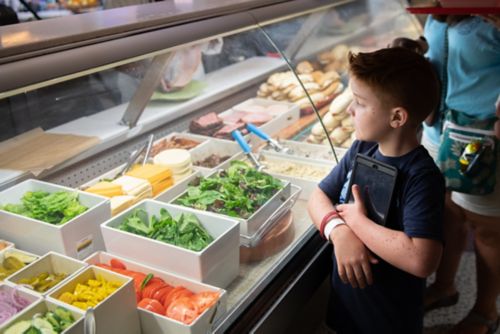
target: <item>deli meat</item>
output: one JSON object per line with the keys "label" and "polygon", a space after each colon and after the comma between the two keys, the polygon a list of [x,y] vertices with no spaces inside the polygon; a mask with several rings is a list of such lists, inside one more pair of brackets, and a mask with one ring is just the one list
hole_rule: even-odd
{"label": "deli meat", "polygon": [[239,122],[240,123],[226,125],[215,133],[214,137],[221,139],[232,139],[232,134],[231,136],[232,131],[236,130],[240,130],[241,131],[243,135],[249,132],[245,128],[246,124],[245,123]]}
{"label": "deli meat", "polygon": [[248,114],[241,119],[245,123],[251,123],[257,126],[264,124],[268,122],[273,118],[269,115],[265,113],[251,113],[253,114]]}
{"label": "deli meat", "polygon": [[223,127],[223,120],[214,112],[212,112],[191,121],[190,126],[190,130],[192,133],[196,133],[210,136],[216,132]]}

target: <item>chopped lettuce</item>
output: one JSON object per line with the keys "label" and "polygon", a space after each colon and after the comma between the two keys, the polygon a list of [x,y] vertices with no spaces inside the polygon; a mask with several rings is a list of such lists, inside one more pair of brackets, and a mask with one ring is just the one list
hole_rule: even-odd
{"label": "chopped lettuce", "polygon": [[148,217],[147,212],[142,209],[135,209],[117,228],[121,230],[150,238],[163,242],[171,244],[195,251],[200,251],[213,241],[213,238],[206,230],[195,215],[190,213],[184,213],[174,219],[167,210],[161,208],[159,217],[154,215]]}
{"label": "chopped lettuce", "polygon": [[0,209],[28,217],[46,222],[51,224],[60,225],[65,223],[87,210],[88,208],[79,203],[77,192],[68,192],[62,191],[51,193],[40,191],[29,191],[24,194],[21,200],[22,204],[7,204],[1,207]]}
{"label": "chopped lettuce", "polygon": [[231,166],[225,171],[220,171],[215,175],[208,178],[200,178],[192,185],[188,189],[182,196],[173,203],[201,210],[215,212],[235,217],[248,218],[273,196],[277,191],[283,187],[281,181],[268,174],[260,172],[255,169],[244,162],[236,160],[231,162]]}

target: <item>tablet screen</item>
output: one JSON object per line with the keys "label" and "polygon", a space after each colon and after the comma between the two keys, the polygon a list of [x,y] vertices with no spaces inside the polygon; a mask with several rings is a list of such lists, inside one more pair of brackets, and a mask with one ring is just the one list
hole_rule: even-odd
{"label": "tablet screen", "polygon": [[367,212],[369,218],[379,224],[385,225],[392,198],[398,170],[394,167],[380,162],[376,160],[360,154],[358,154],[355,161],[348,190],[348,202],[354,202],[351,190],[353,184],[357,184],[360,188],[362,196]]}

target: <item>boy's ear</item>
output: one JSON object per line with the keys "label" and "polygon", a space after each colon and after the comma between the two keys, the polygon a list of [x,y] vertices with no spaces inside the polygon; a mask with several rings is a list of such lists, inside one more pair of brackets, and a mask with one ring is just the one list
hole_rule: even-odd
{"label": "boy's ear", "polygon": [[391,127],[396,129],[401,127],[407,123],[409,121],[408,112],[405,108],[401,107],[396,107],[391,110],[390,123]]}

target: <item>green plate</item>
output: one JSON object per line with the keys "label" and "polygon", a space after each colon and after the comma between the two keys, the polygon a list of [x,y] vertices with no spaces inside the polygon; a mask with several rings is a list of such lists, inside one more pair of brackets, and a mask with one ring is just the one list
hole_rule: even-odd
{"label": "green plate", "polygon": [[205,82],[194,80],[192,80],[188,85],[181,89],[176,91],[168,92],[167,93],[163,92],[155,91],[152,96],[150,100],[177,101],[187,100],[195,97],[200,94],[207,85]]}

